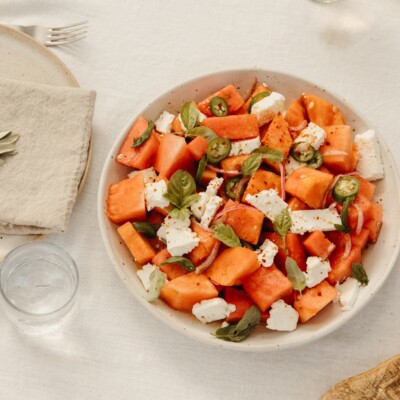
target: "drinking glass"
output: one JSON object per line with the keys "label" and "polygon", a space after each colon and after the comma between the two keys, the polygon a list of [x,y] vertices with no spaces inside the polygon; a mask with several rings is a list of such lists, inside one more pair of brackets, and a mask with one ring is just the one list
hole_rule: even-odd
{"label": "drinking glass", "polygon": [[11,321],[15,323],[17,327],[28,333],[40,333],[55,329],[70,316],[74,306],[79,280],[79,274],[75,263],[71,256],[63,249],[57,245],[41,241],[36,241],[19,246],[7,255],[0,266],[0,282],[1,302],[4,310]]}

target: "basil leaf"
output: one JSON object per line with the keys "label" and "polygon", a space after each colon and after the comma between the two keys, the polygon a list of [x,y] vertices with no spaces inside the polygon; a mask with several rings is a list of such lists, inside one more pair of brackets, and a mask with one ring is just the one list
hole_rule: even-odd
{"label": "basil leaf", "polygon": [[365,270],[362,263],[352,263],[352,276],[360,282],[361,286],[365,286],[368,285],[369,281],[369,279]]}
{"label": "basil leaf", "polygon": [[282,162],[284,158],[283,152],[277,149],[261,146],[260,147],[252,151],[253,154],[262,154],[263,158],[273,162]]}
{"label": "basil leaf", "polygon": [[196,189],[196,184],[192,176],[186,171],[182,170],[178,170],[173,174],[168,183],[167,190],[168,196],[167,198],[175,205],[180,208],[182,208],[182,204],[184,201],[185,197],[189,196],[195,193]]}
{"label": "basil leaf", "polygon": [[164,262],[160,263],[160,265],[171,264],[177,264],[184,268],[186,271],[191,272],[195,270],[196,268],[192,261],[189,259],[185,257],[179,256],[174,256],[165,260]]}
{"label": "basil leaf", "polygon": [[291,217],[288,208],[284,208],[274,219],[273,227],[275,232],[279,234],[281,236],[283,236],[287,234],[292,224]]}
{"label": "basil leaf", "polygon": [[255,173],[257,171],[261,164],[263,158],[263,154],[253,154],[245,160],[242,166],[242,173],[243,177],[249,177]]}
{"label": "basil leaf", "polygon": [[273,227],[275,232],[279,235],[283,243],[283,248],[286,253],[286,243],[285,239],[286,235],[289,231],[292,224],[291,217],[288,209],[286,208],[281,211],[274,219]]}
{"label": "basil leaf", "polygon": [[333,226],[339,231],[345,233],[349,233],[353,230],[348,226],[348,212],[349,206],[351,203],[355,198],[355,196],[351,196],[346,198],[343,204],[343,205],[341,213],[341,219],[342,225],[336,224]]}
{"label": "basil leaf", "polygon": [[204,126],[199,126],[201,127],[196,127],[186,132],[186,137],[195,137],[200,136],[204,138],[209,142],[219,137],[209,128]]}
{"label": "basil leaf", "polygon": [[229,247],[240,247],[242,246],[240,240],[237,236],[233,230],[229,225],[225,225],[221,223],[216,225],[211,227],[211,228],[214,232],[214,237],[222,242]]}
{"label": "basil leaf", "polygon": [[192,130],[196,125],[198,121],[199,116],[199,112],[195,103],[191,102],[186,102],[183,106],[181,110],[181,118],[183,123],[188,131]]}
{"label": "basil leaf", "polygon": [[140,137],[135,138],[131,147],[132,148],[134,148],[140,146],[148,140],[154,128],[154,123],[151,121],[148,122],[148,126],[147,128]]}
{"label": "basil leaf", "polygon": [[200,197],[199,194],[193,194],[184,198],[184,200],[181,205],[181,208],[187,208],[194,204]]}
{"label": "basil leaf", "polygon": [[208,159],[206,153],[200,160],[198,166],[195,179],[197,183],[199,183],[204,173],[207,163]]}
{"label": "basil leaf", "polygon": [[185,208],[173,208],[168,211],[168,212],[170,216],[177,219],[184,220],[191,215],[189,209]]}
{"label": "basil leaf", "polygon": [[247,338],[253,329],[260,323],[261,317],[261,313],[257,306],[253,305],[247,310],[240,321],[236,324],[230,325],[224,328],[220,328],[216,331],[214,335],[219,339],[227,341],[238,342],[242,341]]}
{"label": "basil leaf", "polygon": [[152,224],[145,222],[133,222],[133,225],[136,230],[140,233],[141,233],[150,238],[155,238],[158,230],[161,226],[160,224]]}
{"label": "basil leaf", "polygon": [[167,193],[166,193],[162,196],[165,198],[170,201],[170,203],[176,207],[180,208],[180,206],[181,202],[179,198],[173,194]]}
{"label": "basil leaf", "polygon": [[287,273],[287,277],[291,282],[294,290],[297,290],[301,292],[306,286],[306,281],[304,273],[301,271],[297,264],[295,260],[290,257],[287,257],[286,260],[285,265]]}
{"label": "basil leaf", "polygon": [[150,274],[150,287],[148,291],[147,301],[151,302],[158,298],[162,287],[165,283],[165,274],[162,272],[157,268]]}

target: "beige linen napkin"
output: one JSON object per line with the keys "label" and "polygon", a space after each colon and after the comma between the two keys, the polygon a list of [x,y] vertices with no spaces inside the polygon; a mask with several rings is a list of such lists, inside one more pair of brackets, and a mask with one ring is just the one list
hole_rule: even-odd
{"label": "beige linen napkin", "polygon": [[29,234],[60,232],[67,228],[74,203],[76,199],[79,183],[86,165],[95,97],[95,93],[86,89],[59,87],[16,81],[0,79],[0,131],[11,130],[21,136],[17,144],[17,155],[6,157],[6,163],[0,167],[0,233]]}

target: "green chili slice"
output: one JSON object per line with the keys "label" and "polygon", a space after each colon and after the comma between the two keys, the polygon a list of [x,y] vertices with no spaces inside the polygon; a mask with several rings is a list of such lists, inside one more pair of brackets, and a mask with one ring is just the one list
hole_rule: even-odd
{"label": "green chili slice", "polygon": [[245,185],[240,185],[242,178],[241,176],[237,176],[229,179],[228,179],[224,188],[225,193],[227,197],[233,200],[237,200],[237,199],[241,198],[244,192]]}
{"label": "green chili slice", "polygon": [[207,157],[209,162],[213,164],[214,164],[218,163],[224,159],[229,155],[231,148],[231,141],[227,138],[216,138],[209,143],[207,149]]}
{"label": "green chili slice", "polygon": [[217,117],[221,117],[226,116],[228,115],[229,109],[228,105],[225,99],[221,98],[222,97],[214,96],[210,101],[210,110],[213,115]]}
{"label": "green chili slice", "polygon": [[270,94],[270,92],[266,91],[264,92],[258,93],[258,94],[254,96],[250,102],[249,106],[248,107],[248,112],[250,115],[253,105],[254,107],[254,104],[260,101],[264,98],[269,96]]}
{"label": "green chili slice", "polygon": [[311,146],[307,147],[309,148],[304,148],[305,145],[304,142],[299,142],[293,144],[290,150],[290,154],[296,161],[306,163],[314,159],[316,153],[315,149]]}
{"label": "green chili slice", "polygon": [[343,203],[346,199],[350,197],[354,197],[358,192],[360,187],[360,181],[356,178],[352,176],[344,176],[339,178],[332,190],[332,195],[334,199],[337,203]]}
{"label": "green chili slice", "polygon": [[308,166],[311,168],[317,169],[318,168],[323,164],[323,159],[322,155],[319,151],[315,151],[315,155],[313,159],[309,162],[308,161]]}

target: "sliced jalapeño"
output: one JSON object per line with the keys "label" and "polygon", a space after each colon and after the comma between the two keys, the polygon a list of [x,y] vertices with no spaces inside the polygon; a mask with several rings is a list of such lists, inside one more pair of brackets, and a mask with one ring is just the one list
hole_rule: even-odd
{"label": "sliced jalape\u00f1o", "polygon": [[264,98],[270,95],[270,92],[266,91],[264,92],[262,92],[255,95],[250,102],[249,106],[248,107],[248,113],[251,114],[252,106],[253,108],[254,104],[260,101]]}
{"label": "sliced jalape\u00f1o", "polygon": [[231,150],[231,141],[227,138],[216,138],[209,143],[207,149],[207,154],[208,162],[214,164],[218,163],[224,159],[228,156]]}
{"label": "sliced jalape\u00f1o", "polygon": [[229,109],[228,105],[225,99],[221,98],[222,97],[214,96],[210,101],[210,110],[213,115],[217,117],[221,117],[226,116],[228,115]]}
{"label": "sliced jalape\u00f1o", "polygon": [[332,192],[333,197],[336,202],[342,204],[346,199],[350,197],[354,197],[358,192],[360,187],[360,181],[356,177],[350,176],[341,176],[338,180],[334,186]]}
{"label": "sliced jalape\u00f1o", "polygon": [[305,163],[309,162],[314,159],[316,153],[315,149],[311,146],[309,146],[305,148],[305,143],[303,142],[299,142],[293,144],[290,150],[290,154],[296,161],[300,162]]}

